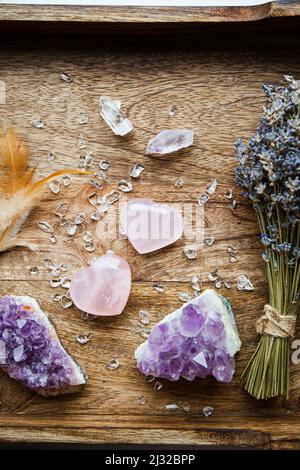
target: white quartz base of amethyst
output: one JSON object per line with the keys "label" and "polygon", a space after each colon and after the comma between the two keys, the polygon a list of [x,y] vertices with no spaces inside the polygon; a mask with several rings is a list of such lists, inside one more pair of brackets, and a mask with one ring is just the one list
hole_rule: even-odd
{"label": "white quartz base of amethyst", "polygon": [[46,314],[35,299],[29,296],[12,296],[6,295],[0,299],[0,368],[12,378],[20,382],[27,388],[45,396],[55,396],[80,390],[87,380],[85,374],[77,363],[65,350],[60,341],[53,325]]}
{"label": "white quartz base of amethyst", "polygon": [[240,350],[241,344],[236,326],[234,315],[229,302],[213,290],[209,289],[187,303],[177,310],[166,316],[153,328],[147,340],[136,349],[135,354],[138,369],[144,374],[167,379],[171,381],[178,381],[181,377],[191,381],[198,377],[205,378],[210,374],[219,382],[231,382],[235,369],[234,354]]}

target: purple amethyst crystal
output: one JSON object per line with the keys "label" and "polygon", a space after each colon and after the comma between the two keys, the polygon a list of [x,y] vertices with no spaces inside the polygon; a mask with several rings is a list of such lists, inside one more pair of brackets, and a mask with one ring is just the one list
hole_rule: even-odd
{"label": "purple amethyst crystal", "polygon": [[234,316],[228,301],[213,290],[207,290],[202,294],[167,316],[153,328],[147,341],[140,345],[135,352],[135,356],[139,370],[144,374],[167,379],[171,381],[175,381],[182,377],[190,381],[198,377],[205,378],[211,374],[218,382],[231,382],[234,372],[234,355],[240,348],[241,344],[237,330]]}
{"label": "purple amethyst crystal", "polygon": [[50,396],[75,392],[86,383],[86,376],[79,366],[65,350],[62,345],[52,324],[35,299],[28,296],[6,296],[0,298],[0,368],[6,372],[11,378],[17,380],[29,389],[45,396]]}

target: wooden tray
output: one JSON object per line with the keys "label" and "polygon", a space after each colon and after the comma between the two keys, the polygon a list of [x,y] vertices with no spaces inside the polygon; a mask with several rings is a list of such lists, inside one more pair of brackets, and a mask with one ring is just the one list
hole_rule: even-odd
{"label": "wooden tray", "polygon": [[[211,9],[186,12],[187,17],[172,10],[127,10],[121,21],[157,23],[160,29],[159,37],[152,30],[128,31],[121,36],[106,29],[105,34],[89,35],[90,24],[78,35],[69,32],[71,22],[98,21],[98,32],[102,34],[102,22],[115,22],[115,29],[119,27],[116,9],[86,9],[82,10],[67,8],[0,7],[1,28],[0,79],[6,82],[6,105],[0,105],[1,127],[16,126],[27,139],[31,152],[31,162],[38,165],[38,172],[44,175],[55,169],[76,165],[81,152],[77,146],[78,134],[83,133],[87,141],[86,151],[93,152],[96,161],[105,158],[111,162],[107,191],[121,178],[127,178],[132,164],[142,162],[147,169],[135,185],[131,197],[147,197],[166,202],[193,202],[215,176],[219,179],[219,187],[205,208],[205,235],[217,238],[213,246],[203,248],[196,261],[188,261],[182,253],[183,241],[156,253],[142,256],[136,254],[126,241],[96,242],[98,256],[109,248],[129,259],[133,273],[133,288],[127,308],[120,317],[84,322],[76,308],[64,310],[51,300],[54,291],[50,286],[51,276],[44,266],[44,258],[70,265],[70,273],[87,262],[90,255],[83,250],[80,235],[68,243],[60,230],[58,244],[53,246],[35,224],[42,219],[55,223],[54,211],[59,203],[68,200],[72,211],[91,211],[83,196],[83,180],[76,179],[56,196],[49,192],[41,208],[33,212],[25,226],[22,236],[39,243],[40,250],[37,254],[19,249],[0,255],[0,294],[29,294],[37,298],[55,323],[63,342],[89,374],[89,382],[84,392],[79,395],[47,400],[25,390],[0,373],[0,440],[6,442],[49,442],[107,444],[158,444],[277,449],[300,448],[299,400],[300,396],[299,365],[291,368],[291,400],[256,401],[247,395],[239,385],[239,377],[257,342],[254,323],[267,299],[267,288],[254,212],[235,187],[233,171],[236,164],[233,145],[236,137],[248,138],[257,126],[263,102],[260,86],[261,82],[279,82],[285,72],[300,76],[298,3],[286,6],[278,4],[260,7],[266,17],[296,14],[289,22],[270,19],[243,24],[231,22],[244,19],[244,9],[213,15]],[[255,287],[253,294],[220,289],[231,301],[236,315],[243,346],[237,360],[237,374],[231,384],[221,385],[210,379],[196,382],[165,383],[161,391],[155,392],[134,367],[133,351],[144,340],[134,331],[140,308],[150,310],[152,325],[181,304],[177,293],[189,290],[189,278],[196,273],[202,274],[205,288],[210,286],[206,273],[215,267],[219,268],[222,277],[234,281],[240,273],[248,273]],[[147,140],[162,128],[184,126],[195,128],[195,146],[181,154],[160,160],[143,156]],[[135,126],[135,134],[126,140],[115,137],[98,115],[98,98],[102,93],[121,99]],[[217,23],[206,29],[188,27],[183,35],[182,24],[190,16],[190,22],[231,20],[225,31]],[[165,403],[181,401],[191,404],[191,413],[165,411]],[[226,251],[228,244],[239,250],[239,263],[229,264]],[[93,333],[91,342],[81,347],[75,340],[80,333]],[[105,366],[113,356],[120,359],[120,368],[112,373]],[[235,211],[224,195],[230,187],[239,205]],[[89,124],[80,126],[77,120],[81,109],[88,111]],[[68,71],[75,80],[68,85],[59,79],[61,71]],[[31,127],[31,120],[39,117],[46,121],[43,130]],[[64,23],[65,35],[51,29],[51,21]],[[202,408],[208,405],[215,407],[215,414],[208,418],[203,417]],[[155,282],[163,282],[168,288],[161,294],[152,289]],[[186,181],[182,189],[176,189],[173,184],[179,176]],[[167,112],[172,105],[177,105],[177,115],[171,118]],[[49,151],[56,153],[56,161],[48,163],[46,157]],[[32,265],[40,267],[38,276],[29,275]],[[139,396],[146,396],[146,405],[138,405]],[[172,32],[165,24],[174,21]],[[247,10],[248,19],[254,19],[251,12]]]}

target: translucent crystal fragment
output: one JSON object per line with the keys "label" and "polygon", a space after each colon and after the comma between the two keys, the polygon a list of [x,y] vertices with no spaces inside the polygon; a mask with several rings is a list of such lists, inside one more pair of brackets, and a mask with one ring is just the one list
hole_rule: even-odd
{"label": "translucent crystal fragment", "polygon": [[66,72],[62,72],[60,75],[60,79],[65,82],[67,83],[71,83],[73,81],[70,75]]}
{"label": "translucent crystal fragment", "polygon": [[213,415],[214,411],[214,408],[210,406],[207,406],[202,409],[202,412],[205,417],[209,417],[209,416]]}
{"label": "translucent crystal fragment", "polygon": [[150,140],[147,145],[146,154],[151,155],[163,155],[179,151],[180,150],[189,147],[193,144],[193,140],[194,134],[193,130],[185,129],[177,129],[173,130],[164,130],[159,133]]}
{"label": "translucent crystal fragment", "polygon": [[77,144],[79,149],[84,149],[86,146],[86,142],[85,138],[83,134],[79,134],[78,138],[78,142]]}
{"label": "translucent crystal fragment", "polygon": [[208,188],[207,187],[207,192],[209,195],[213,195],[215,192],[218,185],[218,181],[216,178],[212,180]]}
{"label": "translucent crystal fragment", "polygon": [[204,244],[207,246],[212,246],[213,242],[214,244],[215,238],[213,237],[209,237],[204,239]]}
{"label": "translucent crystal fragment", "polygon": [[192,260],[196,259],[198,255],[198,251],[195,249],[191,247],[184,247],[183,251],[185,255],[188,259]]}
{"label": "translucent crystal fragment", "polygon": [[123,192],[128,192],[132,191],[133,187],[131,183],[126,181],[127,180],[120,180],[118,183],[118,189]]}
{"label": "translucent crystal fragment", "polygon": [[66,351],[61,343],[54,327],[47,315],[41,308],[36,300],[29,296],[10,296],[6,295],[0,299],[0,368],[13,379],[19,382],[30,390],[34,391],[44,396],[54,396],[79,391],[86,384],[86,376],[80,367]]}
{"label": "translucent crystal fragment", "polygon": [[78,122],[80,125],[87,124],[89,120],[89,117],[87,113],[85,112],[87,111],[81,111],[78,118]]}
{"label": "translucent crystal fragment", "polygon": [[168,115],[171,117],[174,117],[177,113],[177,107],[176,105],[172,105],[169,109],[168,111]]}
{"label": "translucent crystal fragment", "polygon": [[245,290],[246,291],[250,291],[254,290],[254,287],[250,280],[248,276],[244,274],[243,274],[239,276],[237,280],[237,290],[241,291]]}
{"label": "translucent crystal fragment", "polygon": [[156,283],[156,285],[155,283],[153,287],[157,292],[161,293],[165,292],[166,288],[166,286],[165,285],[160,283]]}
{"label": "translucent crystal fragment", "polygon": [[49,152],[47,156],[47,161],[50,162],[54,160],[55,158],[55,154],[53,152]]}
{"label": "translucent crystal fragment", "polygon": [[133,178],[138,178],[144,170],[144,166],[141,164],[138,163],[134,165],[130,173],[130,176]]}
{"label": "translucent crystal fragment", "polygon": [[124,136],[130,133],[133,129],[133,125],[120,108],[120,102],[112,100],[109,96],[101,96],[99,102],[100,111],[100,115],[115,134],[120,136]]}
{"label": "translucent crystal fragment", "polygon": [[42,222],[38,222],[37,224],[40,229],[47,233],[52,233],[54,229],[53,230],[53,226],[49,223],[45,221],[40,221]]}
{"label": "translucent crystal fragment", "polygon": [[42,119],[33,119],[31,122],[32,126],[39,129],[44,127],[44,123]]}
{"label": "translucent crystal fragment", "polygon": [[56,179],[54,179],[48,183],[48,186],[50,190],[53,194],[58,194],[60,191],[60,180]]}
{"label": "translucent crystal fragment", "polygon": [[166,410],[169,411],[176,411],[178,409],[178,405],[175,403],[169,403],[165,405]]}
{"label": "translucent crystal fragment", "polygon": [[36,275],[40,272],[39,271],[38,267],[32,267],[29,269],[29,273],[32,275]]}
{"label": "translucent crystal fragment", "polygon": [[104,171],[105,171],[110,167],[110,163],[109,162],[105,160],[101,160],[99,163],[99,168]]}
{"label": "translucent crystal fragment", "polygon": [[175,381],[181,378],[191,381],[198,377],[205,378],[211,374],[218,382],[231,382],[235,370],[234,355],[240,348],[241,344],[235,323],[235,319],[228,300],[218,294],[213,290],[209,289],[202,294],[186,303],[182,307],[163,318],[152,330],[147,340],[136,349],[135,353],[138,369],[144,374]]}
{"label": "translucent crystal fragment", "polygon": [[141,405],[145,405],[146,403],[146,398],[144,396],[140,396],[138,400],[138,404]]}
{"label": "translucent crystal fragment", "polygon": [[176,180],[174,184],[175,187],[178,188],[182,188],[184,184],[184,180],[180,178]]}
{"label": "translucent crystal fragment", "polygon": [[106,366],[107,369],[113,371],[117,369],[120,365],[120,363],[119,359],[115,358],[113,358]]}
{"label": "translucent crystal fragment", "polygon": [[91,334],[83,335],[81,334],[76,337],[76,340],[79,344],[84,345],[91,341]]}

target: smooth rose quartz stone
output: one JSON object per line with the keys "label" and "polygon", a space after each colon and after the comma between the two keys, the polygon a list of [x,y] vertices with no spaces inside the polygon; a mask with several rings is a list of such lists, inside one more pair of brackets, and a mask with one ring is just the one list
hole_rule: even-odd
{"label": "smooth rose quartz stone", "polygon": [[121,229],[138,253],[143,254],[152,252],[176,242],[182,235],[184,225],[182,215],[174,208],[166,204],[160,204],[148,199],[134,199],[125,204],[121,210],[120,219]]}
{"label": "smooth rose quartz stone", "polygon": [[128,300],[131,288],[131,271],[128,262],[124,259],[108,251],[106,254],[100,257],[87,268],[78,270],[72,280],[70,288],[70,295],[72,300],[77,307],[87,313],[98,316],[111,316],[121,314]]}

